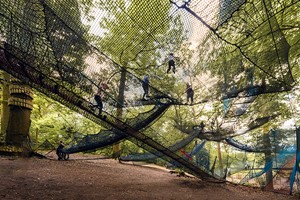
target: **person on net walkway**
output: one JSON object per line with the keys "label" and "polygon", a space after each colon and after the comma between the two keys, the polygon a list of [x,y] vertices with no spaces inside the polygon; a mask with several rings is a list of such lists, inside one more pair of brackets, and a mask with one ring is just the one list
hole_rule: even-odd
{"label": "person on net walkway", "polygon": [[192,104],[193,104],[194,92],[194,91],[189,83],[186,84],[186,88],[187,102],[188,105],[190,99],[191,103]]}
{"label": "person on net walkway", "polygon": [[175,74],[176,69],[175,68],[175,57],[177,60],[178,58],[173,56],[175,55],[172,53],[171,52],[168,56],[168,66],[167,73],[169,73],[169,72],[172,68],[173,73]]}
{"label": "person on net walkway", "polygon": [[142,100],[146,100],[147,97],[148,99],[149,95],[149,88],[150,78],[148,74],[146,74],[142,82],[142,87],[144,91],[144,92]]}
{"label": "person on net walkway", "polygon": [[93,105],[93,107],[97,107],[99,110],[99,114],[98,114],[100,117],[103,109],[103,102],[102,100],[104,96],[105,95],[103,91],[106,91],[108,89],[108,85],[106,83],[102,83],[100,84],[99,85],[99,89],[98,87],[97,92],[94,96],[94,99],[96,103],[97,104]]}

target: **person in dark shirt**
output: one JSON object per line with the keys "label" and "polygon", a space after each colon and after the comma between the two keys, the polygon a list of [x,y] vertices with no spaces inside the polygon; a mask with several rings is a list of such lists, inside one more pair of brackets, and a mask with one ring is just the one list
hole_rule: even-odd
{"label": "person in dark shirt", "polygon": [[146,74],[142,82],[142,87],[144,91],[143,98],[141,99],[146,100],[146,97],[149,97],[149,87],[150,79],[148,74]]}
{"label": "person in dark shirt", "polygon": [[94,99],[96,102],[95,108],[96,106],[99,110],[99,115],[101,115],[103,107],[103,105],[101,95],[101,90],[102,89],[98,88],[97,92],[94,96]]}
{"label": "person in dark shirt", "polygon": [[186,86],[187,101],[187,105],[189,102],[189,100],[191,100],[191,104],[193,104],[194,91],[193,90],[190,84],[187,83]]}
{"label": "person in dark shirt", "polygon": [[65,146],[63,142],[64,141],[60,141],[60,143],[56,150],[56,153],[58,157],[58,160],[62,160],[63,156],[62,158],[63,149]]}
{"label": "person in dark shirt", "polygon": [[99,85],[99,89],[98,87],[97,92],[94,96],[94,99],[96,103],[97,104],[92,106],[95,107],[97,107],[99,110],[99,114],[98,114],[100,117],[103,109],[103,103],[102,99],[103,99],[105,95],[103,91],[106,91],[108,89],[108,85],[106,83],[102,83],[100,84]]}

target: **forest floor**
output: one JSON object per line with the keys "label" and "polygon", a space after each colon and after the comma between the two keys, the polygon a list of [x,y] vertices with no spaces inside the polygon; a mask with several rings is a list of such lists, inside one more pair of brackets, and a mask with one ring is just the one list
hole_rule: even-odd
{"label": "forest floor", "polygon": [[142,165],[123,164],[113,159],[105,159],[93,156],[85,156],[82,154],[74,155],[72,154],[69,161],[58,161],[54,155],[51,156],[47,159],[10,157],[6,156],[0,157],[0,200],[46,200],[50,199],[61,200],[65,199],[72,200],[82,200],[86,199],[93,200],[144,200],[148,199],[165,200],[192,200],[196,199],[207,200],[293,200],[300,199],[296,196],[292,196],[285,194],[263,191],[258,188],[254,188],[226,183],[215,183],[202,181],[197,178],[189,176],[178,176],[178,174],[173,174],[165,168]]}

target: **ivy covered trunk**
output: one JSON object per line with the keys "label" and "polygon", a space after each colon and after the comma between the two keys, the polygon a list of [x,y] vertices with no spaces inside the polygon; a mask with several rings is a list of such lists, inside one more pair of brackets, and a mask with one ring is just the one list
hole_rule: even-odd
{"label": "ivy covered trunk", "polygon": [[8,103],[10,110],[9,118],[6,135],[6,144],[13,145],[17,147],[28,148],[30,140],[29,134],[30,122],[30,118],[32,107],[32,92],[30,88],[16,80],[12,80],[9,87],[10,97]]}

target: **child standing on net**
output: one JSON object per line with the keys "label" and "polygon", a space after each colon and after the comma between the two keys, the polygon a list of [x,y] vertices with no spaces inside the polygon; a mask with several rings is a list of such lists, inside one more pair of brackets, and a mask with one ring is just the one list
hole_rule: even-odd
{"label": "child standing on net", "polygon": [[175,64],[174,57],[173,53],[170,53],[168,57],[168,68],[167,72],[168,74],[171,69],[172,67],[173,69],[173,73],[175,73]]}
{"label": "child standing on net", "polygon": [[186,85],[187,102],[188,105],[189,101],[190,100],[191,100],[191,104],[193,104],[194,91],[193,90],[190,84],[188,82]]}

